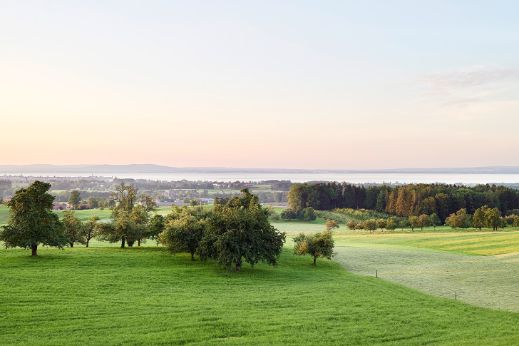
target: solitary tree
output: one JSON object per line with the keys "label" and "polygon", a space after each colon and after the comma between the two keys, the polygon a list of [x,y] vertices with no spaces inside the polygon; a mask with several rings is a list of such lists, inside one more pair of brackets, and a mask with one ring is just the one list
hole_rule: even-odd
{"label": "solitary tree", "polygon": [[322,257],[330,259],[333,255],[334,242],[331,231],[324,231],[324,232],[311,235],[307,235],[302,233],[298,236],[294,238],[294,253],[298,255],[309,255],[313,257],[313,265],[316,265],[317,258]]}
{"label": "solitary tree", "polygon": [[72,190],[69,199],[69,203],[72,207],[72,209],[78,209],[81,201],[80,192],[81,191],[76,190]]}
{"label": "solitary tree", "polygon": [[82,230],[82,224],[80,220],[76,217],[73,211],[64,211],[63,221],[62,219],[66,238],[67,236],[67,241],[70,247],[73,247],[75,242],[85,243]]}
{"label": "solitary tree", "polygon": [[54,197],[48,193],[51,185],[47,183],[37,181],[28,187],[18,190],[13,197],[8,203],[10,210],[10,215],[8,225],[4,226],[0,234],[0,240],[4,242],[6,247],[17,247],[30,248],[32,252],[32,256],[37,256],[37,249],[39,244],[43,244],[49,246],[55,246],[61,248],[68,242],[63,232],[63,228],[58,217],[52,210]]}

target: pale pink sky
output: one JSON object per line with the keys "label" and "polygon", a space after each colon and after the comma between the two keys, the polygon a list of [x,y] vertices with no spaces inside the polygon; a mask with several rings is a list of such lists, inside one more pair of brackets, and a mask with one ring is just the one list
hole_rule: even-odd
{"label": "pale pink sky", "polygon": [[508,2],[473,7],[470,2],[440,1],[425,8],[408,2],[374,3],[332,1],[311,3],[266,1],[254,5],[236,2],[152,2],[147,5],[117,1],[95,4],[80,2],[15,2],[0,4],[0,164],[98,164],[151,163],[175,166],[203,166],[300,168],[369,168],[519,165],[517,133],[519,123],[519,26]]}

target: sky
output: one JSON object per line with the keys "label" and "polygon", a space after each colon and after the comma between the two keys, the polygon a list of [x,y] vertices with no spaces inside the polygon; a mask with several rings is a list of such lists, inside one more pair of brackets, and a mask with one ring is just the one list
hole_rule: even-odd
{"label": "sky", "polygon": [[353,169],[427,167],[468,167],[494,165],[519,165],[519,20],[519,4],[515,1],[217,1],[0,1],[0,164],[110,164],[149,163],[183,167],[235,167]]}

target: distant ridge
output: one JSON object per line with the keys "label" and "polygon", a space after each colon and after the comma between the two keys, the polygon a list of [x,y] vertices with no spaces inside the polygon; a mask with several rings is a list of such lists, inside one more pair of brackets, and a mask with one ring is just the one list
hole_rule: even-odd
{"label": "distant ridge", "polygon": [[4,174],[43,173],[47,174],[58,173],[90,173],[94,174],[109,173],[169,173],[186,172],[229,173],[251,172],[260,173],[369,173],[407,173],[426,174],[430,173],[447,174],[519,174],[519,166],[494,166],[458,168],[408,168],[386,169],[287,169],[265,168],[241,168],[219,167],[174,167],[152,164],[100,165],[62,165],[40,164],[32,164],[30,165],[0,165],[0,174]]}

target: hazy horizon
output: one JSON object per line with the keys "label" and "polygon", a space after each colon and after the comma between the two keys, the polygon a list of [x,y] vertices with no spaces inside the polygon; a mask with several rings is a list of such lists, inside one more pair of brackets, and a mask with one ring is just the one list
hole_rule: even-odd
{"label": "hazy horizon", "polygon": [[409,1],[380,2],[326,1],[317,3],[302,1],[243,3],[226,1],[204,2],[140,2],[112,1],[95,4],[75,1],[45,3],[36,1],[8,1],[0,4],[0,115],[2,124],[0,164],[31,164],[42,161],[57,164],[127,164],[133,162],[148,162],[175,167],[223,167],[293,169],[389,169],[400,168],[518,166],[516,131],[519,126],[519,22],[515,19],[518,5],[510,0],[483,3],[442,1],[416,3]]}

